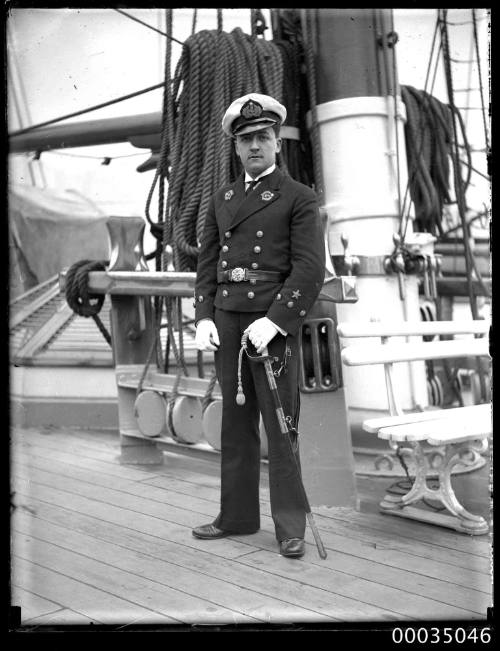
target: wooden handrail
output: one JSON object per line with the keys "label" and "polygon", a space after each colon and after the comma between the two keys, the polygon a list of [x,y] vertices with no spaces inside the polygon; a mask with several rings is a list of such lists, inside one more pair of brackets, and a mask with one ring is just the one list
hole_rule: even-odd
{"label": "wooden handrail", "polygon": [[[163,295],[170,296],[193,297],[196,276],[196,272],[171,272],[141,271],[93,271],[88,274],[88,291],[98,294],[127,295],[143,295],[156,296]],[[59,274],[59,283],[61,290],[65,290],[66,270]]]}

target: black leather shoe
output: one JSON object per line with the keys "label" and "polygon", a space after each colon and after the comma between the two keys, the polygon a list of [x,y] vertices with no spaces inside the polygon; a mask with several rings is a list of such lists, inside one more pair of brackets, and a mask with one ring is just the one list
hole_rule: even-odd
{"label": "black leather shoe", "polygon": [[279,553],[283,556],[293,558],[298,558],[304,555],[305,551],[305,544],[303,539],[299,538],[291,538],[283,540],[279,544]]}
{"label": "black leather shoe", "polygon": [[194,537],[202,539],[216,539],[225,537],[235,535],[235,532],[220,529],[213,524],[211,522],[210,524],[202,525],[193,529],[192,533]]}

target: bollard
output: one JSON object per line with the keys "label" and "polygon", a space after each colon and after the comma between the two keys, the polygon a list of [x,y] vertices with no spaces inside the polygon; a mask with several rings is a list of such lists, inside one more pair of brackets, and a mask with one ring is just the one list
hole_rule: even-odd
{"label": "bollard", "polygon": [[[111,295],[111,323],[115,372],[117,373],[132,365],[140,372],[145,365],[154,337],[154,331],[150,296]],[[118,403],[121,453],[119,459],[121,464],[162,464],[164,455],[154,442],[141,436],[135,415],[135,391],[118,386]],[[107,221],[111,249],[109,271],[144,271],[148,269],[143,254],[143,238],[145,223],[141,217],[124,217],[112,216]]]}

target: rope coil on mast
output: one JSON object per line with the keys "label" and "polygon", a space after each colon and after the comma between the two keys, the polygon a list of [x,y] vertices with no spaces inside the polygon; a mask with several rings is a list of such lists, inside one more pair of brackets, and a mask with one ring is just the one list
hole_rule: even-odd
{"label": "rope coil on mast", "polygon": [[[234,178],[240,170],[230,139],[221,138],[220,125],[225,108],[238,96],[251,92],[260,92],[272,95],[282,101],[283,65],[280,49],[272,42],[246,34],[238,27],[230,33],[222,32],[219,18],[219,30],[203,30],[188,37],[183,46],[183,50],[172,79],[170,73],[169,47],[167,51],[165,71],[166,79],[164,110],[166,127],[162,135],[162,150],[154,183],[148,198],[148,209],[155,183],[161,175],[168,177],[169,186],[165,213],[164,246],[170,244],[174,253],[174,268],[182,271],[195,269],[198,249],[211,196],[222,185]],[[249,79],[248,72],[253,66],[254,73]]]}

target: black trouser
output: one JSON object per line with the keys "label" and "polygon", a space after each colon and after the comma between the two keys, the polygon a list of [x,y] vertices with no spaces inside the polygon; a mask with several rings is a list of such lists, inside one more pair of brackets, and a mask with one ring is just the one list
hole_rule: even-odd
{"label": "black trouser", "polygon": [[[281,432],[263,364],[249,361],[244,353],[242,360],[242,383],[246,401],[243,406],[236,405],[238,356],[243,332],[256,319],[265,316],[264,312],[243,313],[215,310],[215,322],[220,338],[220,348],[215,354],[217,377],[222,391],[223,405],[221,443],[221,511],[214,524],[222,529],[242,533],[252,533],[260,527],[259,493],[260,463],[259,416],[261,412],[268,440],[268,457],[271,509],[278,541],[294,537],[304,538],[305,529],[305,511],[296,475],[295,463],[285,434]],[[279,361],[273,364],[273,370],[278,369],[283,359],[286,345],[291,349],[291,355],[288,359],[287,370],[275,378],[285,417],[290,416],[293,424],[297,427],[299,393],[298,388],[298,343],[296,337],[277,334],[268,345],[269,354],[278,357]]]}

